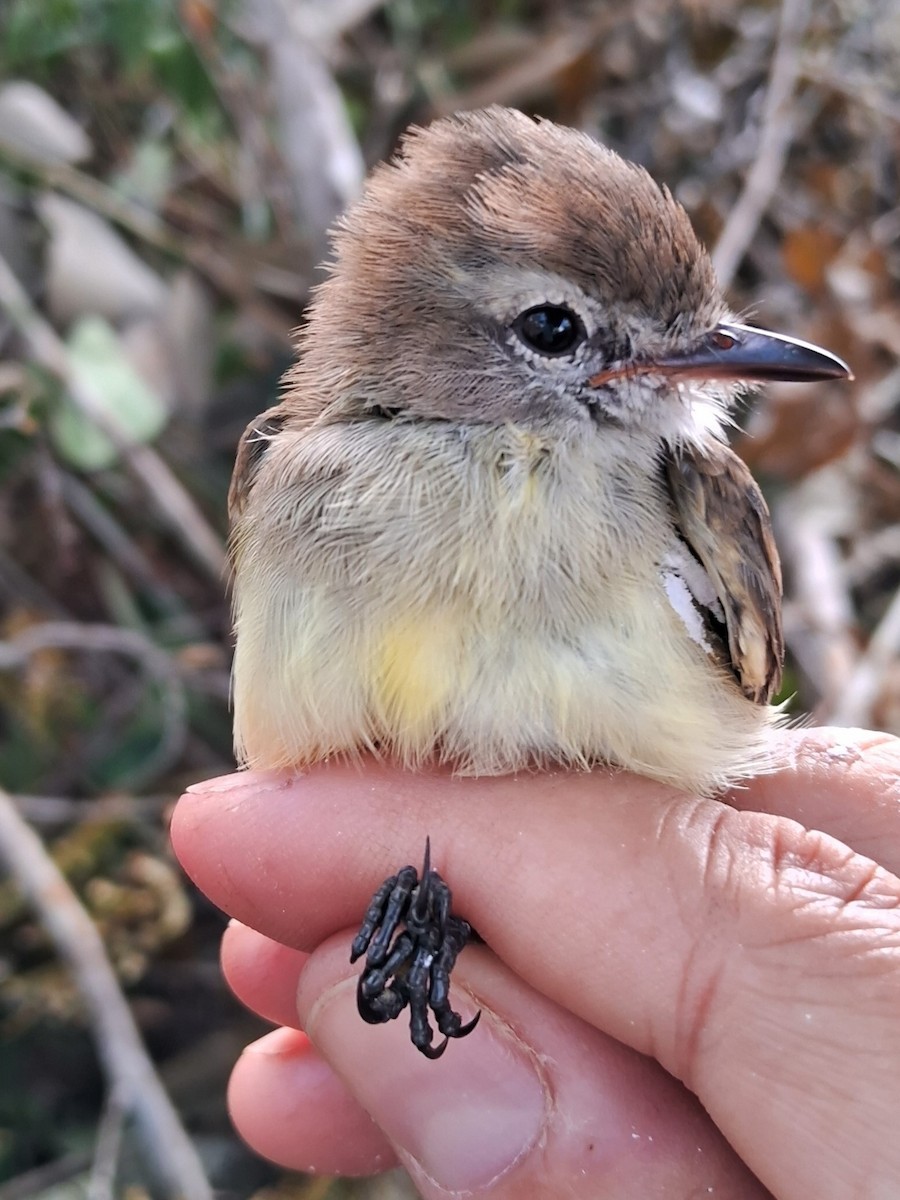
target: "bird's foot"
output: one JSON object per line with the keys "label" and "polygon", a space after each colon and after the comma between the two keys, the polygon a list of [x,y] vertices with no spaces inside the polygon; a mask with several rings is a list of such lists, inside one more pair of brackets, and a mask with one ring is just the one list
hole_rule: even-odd
{"label": "bird's foot", "polygon": [[[459,953],[473,936],[472,926],[451,913],[452,892],[430,863],[430,842],[427,838],[421,878],[413,866],[406,866],[386,880],[373,896],[351,950],[351,963],[365,955],[365,966],[358,983],[357,1002],[360,1015],[367,1023],[383,1023],[396,1018],[409,1006],[411,1041],[425,1056],[434,1059],[442,1056],[450,1038],[462,1038],[473,1031],[481,1012],[465,1024],[449,1003],[450,975]],[[434,1035],[429,1013],[445,1040],[437,1046],[432,1045]]]}

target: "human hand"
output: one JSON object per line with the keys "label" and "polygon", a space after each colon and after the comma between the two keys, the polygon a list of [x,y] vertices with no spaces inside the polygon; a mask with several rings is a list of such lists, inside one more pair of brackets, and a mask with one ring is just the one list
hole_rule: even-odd
{"label": "human hand", "polygon": [[[284,1027],[248,1048],[235,1067],[229,1098],[237,1129],[259,1152],[293,1168],[340,1174],[372,1173],[402,1161],[426,1198],[464,1191],[496,1197],[715,1197],[836,1200],[900,1196],[900,1143],[894,1130],[900,1087],[900,742],[881,734],[817,730],[784,735],[796,755],[791,768],[755,781],[722,802],[690,798],[630,774],[604,772],[479,779],[404,773],[384,765],[322,766],[299,778],[248,772],[199,785],[180,801],[171,827],[176,852],[199,886],[238,921],[224,935],[223,966],[232,988],[247,1005]],[[371,893],[388,872],[421,858],[426,833],[431,835],[434,864],[454,890],[454,910],[471,921],[488,944],[465,949],[453,975],[453,1001],[464,1017],[483,1007],[479,1029],[430,1063],[411,1046],[403,1020],[372,1028],[359,1019],[348,945]]]}

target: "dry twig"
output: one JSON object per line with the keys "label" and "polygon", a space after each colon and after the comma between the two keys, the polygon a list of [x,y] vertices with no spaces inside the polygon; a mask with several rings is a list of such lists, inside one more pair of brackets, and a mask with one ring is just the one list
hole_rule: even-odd
{"label": "dry twig", "polygon": [[125,1129],[126,1108],[118,1089],[114,1088],[108,1092],[105,1109],[100,1121],[87,1193],[87,1200],[115,1200],[115,1182]]}
{"label": "dry twig", "polygon": [[302,228],[314,263],[328,254],[328,231],[336,217],[360,192],[366,167],[341,92],[319,43],[309,32],[313,10],[280,0],[246,0],[237,17],[242,37],[264,51],[268,86],[276,122],[278,152],[283,168],[280,181],[287,191],[295,221]]}
{"label": "dry twig", "polygon": [[563,26],[533,39],[531,49],[511,65],[502,67],[497,73],[464,92],[454,92],[434,99],[435,116],[445,115],[461,109],[479,108],[492,103],[522,105],[544,92],[555,78],[585,54],[600,36],[622,20],[621,12],[616,8],[604,9],[582,23]]}
{"label": "dry twig", "polygon": [[103,548],[109,557],[134,584],[152,598],[164,610],[177,613],[184,608],[184,603],[176,591],[159,578],[153,566],[135,542],[96,496],[93,490],[72,474],[60,470],[59,483],[62,497],[69,511]]}
{"label": "dry twig", "polygon": [[21,819],[10,796],[0,789],[0,856],[52,939],[61,957],[69,964],[86,1005],[99,1054],[113,1095],[119,1097],[125,1110],[134,1117],[149,1170],[160,1180],[170,1196],[189,1200],[212,1200],[213,1194],[198,1155],[158,1077],[119,985],[96,927],[33,830]]}
{"label": "dry twig", "polygon": [[249,304],[257,313],[262,323],[280,339],[291,345],[289,325],[286,329],[278,309],[261,296],[254,296],[252,291],[298,300],[304,299],[308,292],[308,282],[291,267],[281,267],[265,262],[236,264],[225,250],[218,249],[207,240],[198,240],[177,232],[159,216],[117,192],[105,183],[68,164],[38,162],[5,145],[0,148],[0,164],[5,160],[16,169],[47,187],[70,197],[147,244],[190,265],[217,289],[237,302]]}
{"label": "dry twig", "polygon": [[152,504],[163,514],[167,524],[196,562],[218,581],[224,576],[226,559],[221,540],[208,523],[189,494],[157,453],[149,447],[131,443],[105,408],[101,399],[72,369],[67,349],[54,330],[33,305],[26,292],[5,260],[0,255],[0,305],[26,342],[35,361],[59,380],[80,410],[109,437],[134,475],[140,480]]}
{"label": "dry twig", "polygon": [[802,494],[781,503],[776,511],[776,523],[781,548],[792,577],[795,603],[785,607],[785,632],[790,649],[821,698],[823,711],[829,711],[837,704],[858,658],[853,637],[853,608],[836,543],[823,527],[823,522],[803,501]]}
{"label": "dry twig", "polygon": [[[76,821],[89,822],[93,821],[102,822],[113,820],[150,821],[159,821],[164,811],[171,803],[171,795],[139,796],[129,794],[107,796],[93,800],[63,796],[35,795],[18,793],[12,798],[22,817],[34,826],[57,826],[70,824]],[[0,1191],[0,1200],[6,1199]]]}
{"label": "dry twig", "polygon": [[326,4],[312,0],[295,0],[289,10],[289,16],[296,30],[303,38],[312,41],[321,51],[326,51],[341,37],[367,19],[384,6],[385,0],[331,0]]}
{"label": "dry twig", "polygon": [[838,695],[835,703],[825,716],[830,723],[845,726],[871,726],[875,707],[882,692],[887,675],[895,667],[900,650],[900,589],[898,589],[880,622],[871,637],[867,647]]}
{"label": "dry twig", "polygon": [[810,0],[783,0],[776,45],[762,112],[757,154],[748,171],[742,192],[730,212],[712,253],[713,262],[722,288],[728,288],[776,190],[784,169],[794,130],[791,106],[800,69],[799,52],[810,14]]}

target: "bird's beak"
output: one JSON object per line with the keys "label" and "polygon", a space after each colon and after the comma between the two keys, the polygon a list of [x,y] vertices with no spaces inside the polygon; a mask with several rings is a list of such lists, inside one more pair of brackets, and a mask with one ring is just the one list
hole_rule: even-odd
{"label": "bird's beak", "polygon": [[614,379],[641,374],[653,374],[705,380],[754,381],[810,381],[853,378],[852,372],[845,362],[825,349],[797,339],[738,324],[721,323],[690,349],[652,360],[633,362],[601,372],[589,380],[590,386],[598,387]]}

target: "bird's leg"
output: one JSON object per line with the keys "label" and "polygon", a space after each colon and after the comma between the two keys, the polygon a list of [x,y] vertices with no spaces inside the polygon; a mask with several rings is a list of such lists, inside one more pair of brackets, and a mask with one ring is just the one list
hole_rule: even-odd
{"label": "bird's leg", "polygon": [[361,927],[351,947],[351,963],[355,962],[363,953],[367,953],[367,966],[377,966],[385,961],[394,935],[405,918],[412,893],[418,882],[418,874],[415,867],[408,865],[384,881],[374,895],[365,913]]}
{"label": "bird's leg", "polygon": [[481,1016],[480,1009],[469,1022],[463,1024],[459,1015],[450,1007],[449,998],[450,975],[459,953],[471,938],[474,932],[468,922],[453,916],[449,916],[442,945],[432,964],[429,1003],[434,1014],[438,1028],[445,1038],[466,1036],[473,1031]]}
{"label": "bird's leg", "polygon": [[[388,878],[374,894],[351,950],[351,962],[367,955],[357,990],[358,1011],[367,1023],[381,1023],[394,1019],[410,1005],[410,1035],[414,1045],[429,1058],[440,1058],[450,1037],[464,1037],[474,1029],[480,1014],[465,1024],[449,1003],[450,975],[459,953],[474,935],[469,923],[451,914],[452,892],[430,864],[430,843],[427,839],[421,878],[411,865]],[[432,1047],[433,1032],[429,1020],[429,1009],[446,1040],[438,1047]]]}

